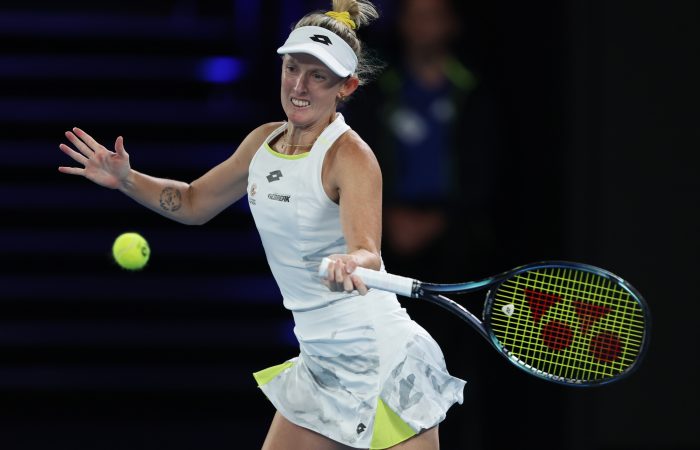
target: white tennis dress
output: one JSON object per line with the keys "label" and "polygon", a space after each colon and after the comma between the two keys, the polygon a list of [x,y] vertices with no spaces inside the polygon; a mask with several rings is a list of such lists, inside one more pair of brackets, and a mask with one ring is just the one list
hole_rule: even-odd
{"label": "white tennis dress", "polygon": [[284,306],[293,312],[295,323],[294,331],[300,345],[300,355],[286,362],[254,374],[259,386],[280,413],[290,421],[354,448],[388,448],[442,421],[450,405],[463,400],[462,393],[465,382],[448,374],[440,348],[425,330],[411,320],[394,295],[373,289],[365,296],[331,291],[322,284],[316,272],[323,257],[347,252],[339,215],[339,206],[326,196],[321,180],[324,157],[337,138],[349,129],[340,113],[320,135],[309,153],[291,156],[275,152],[268,144],[286,129],[287,124],[280,126],[263,143],[251,161],[248,182],[248,200],[273,274],[282,293]]}

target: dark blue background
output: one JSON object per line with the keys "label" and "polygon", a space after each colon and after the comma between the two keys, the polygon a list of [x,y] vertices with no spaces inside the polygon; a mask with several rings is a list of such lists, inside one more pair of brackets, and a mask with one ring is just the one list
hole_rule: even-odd
{"label": "dark blue background", "polygon": [[[153,175],[190,181],[229,156],[247,132],[261,123],[285,118],[279,104],[279,59],[275,52],[295,20],[311,9],[328,7],[319,1],[62,1],[3,1],[0,5],[0,249],[4,268],[0,274],[0,447],[10,449],[142,449],[259,448],[274,410],[256,388],[250,373],[295,355],[290,316],[283,308],[244,201],[202,227],[186,227],[168,221],[116,193],[55,170],[70,160],[57,149],[65,130],[78,125],[109,147],[122,134],[134,168]],[[506,161],[499,182],[505,195],[500,236],[492,251],[502,256],[498,270],[540,259],[570,259],[604,267],[630,281],[648,298],[655,321],[650,352],[639,373],[620,383],[594,390],[571,390],[526,376],[502,360],[466,326],[445,342],[447,362],[456,375],[469,380],[464,406],[455,407],[441,427],[442,449],[546,448],[569,449],[698,448],[698,364],[693,352],[697,342],[700,295],[693,282],[698,275],[700,170],[698,162],[700,7],[693,1],[652,2],[567,0],[559,2],[461,2],[462,50],[489,80],[501,109]],[[139,231],[151,242],[152,257],[147,268],[138,274],[121,271],[110,259],[111,242],[122,231]],[[362,32],[369,45],[379,50],[391,39],[394,1],[378,1],[385,18]],[[428,324],[458,320],[430,307],[417,307],[407,300],[403,302],[417,321]],[[465,278],[479,278],[490,273],[464,273]]]}

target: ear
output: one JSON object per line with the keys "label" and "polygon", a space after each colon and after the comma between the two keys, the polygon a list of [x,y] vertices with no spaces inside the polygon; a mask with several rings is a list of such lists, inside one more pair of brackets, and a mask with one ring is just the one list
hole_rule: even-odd
{"label": "ear", "polygon": [[356,75],[352,75],[345,79],[338,93],[339,97],[342,99],[348,97],[358,88],[359,84],[359,79]]}

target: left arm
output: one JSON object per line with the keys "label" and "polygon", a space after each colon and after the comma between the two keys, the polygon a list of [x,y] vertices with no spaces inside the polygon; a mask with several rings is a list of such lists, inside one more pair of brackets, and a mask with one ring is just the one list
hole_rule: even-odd
{"label": "left arm", "polygon": [[357,276],[351,274],[358,266],[378,270],[381,265],[380,251],[382,220],[382,177],[378,163],[371,149],[356,133],[350,131],[340,138],[335,147],[327,155],[323,171],[323,181],[324,189],[331,199],[339,203],[340,217],[348,251],[347,255],[332,255],[326,285],[333,290],[350,292],[357,289],[363,295],[367,293],[367,288]]}

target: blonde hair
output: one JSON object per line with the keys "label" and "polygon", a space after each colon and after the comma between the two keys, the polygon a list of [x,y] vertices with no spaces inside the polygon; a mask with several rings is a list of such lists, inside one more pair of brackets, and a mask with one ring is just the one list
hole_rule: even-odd
{"label": "blonde hair", "polygon": [[355,74],[358,78],[360,85],[366,84],[372,76],[378,72],[383,65],[373,61],[366,53],[361,42],[357,36],[355,30],[368,24],[379,17],[379,13],[376,8],[370,1],[360,0],[332,0],[332,12],[337,13],[347,12],[355,26],[351,27],[347,22],[328,15],[323,11],[316,11],[306,15],[295,24],[294,29],[304,26],[317,26],[325,28],[342,38],[353,50],[358,58],[358,62]]}

